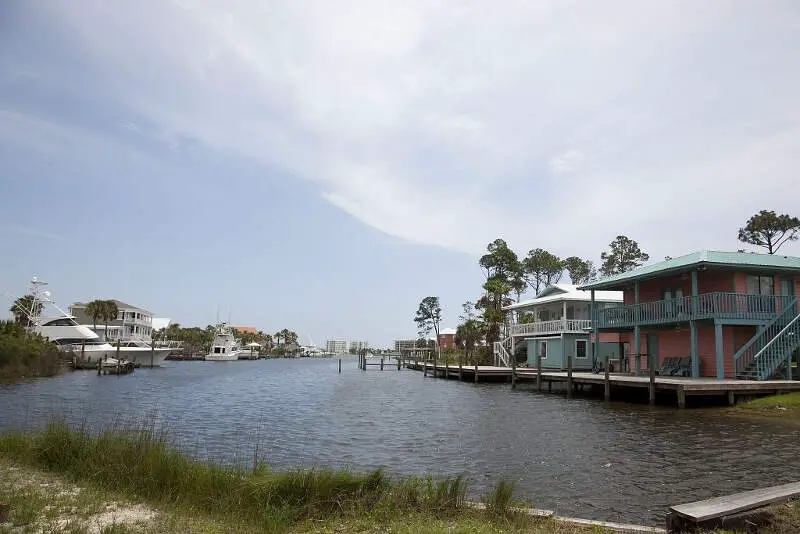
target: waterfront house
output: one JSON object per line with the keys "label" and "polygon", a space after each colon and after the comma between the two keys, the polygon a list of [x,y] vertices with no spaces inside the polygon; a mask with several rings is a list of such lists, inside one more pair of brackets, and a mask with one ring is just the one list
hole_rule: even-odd
{"label": "waterfront house", "polygon": [[149,344],[153,330],[153,314],[146,310],[112,298],[118,309],[118,317],[108,323],[108,331],[105,332],[106,325],[99,322],[95,326],[94,321],[86,312],[87,304],[78,302],[70,305],[69,312],[79,324],[102,330],[106,340],[113,343],[119,340],[123,342],[131,340],[141,340]]}
{"label": "waterfront house", "polygon": [[231,329],[240,335],[243,334],[257,335],[258,331],[256,327],[246,326],[232,326]]}
{"label": "waterfront house", "polygon": [[456,333],[456,329],[452,328],[445,328],[440,331],[438,338],[438,346],[443,349],[454,349],[456,346],[455,341]]}
{"label": "waterfront house", "polygon": [[684,362],[686,373],[693,377],[737,378],[763,380],[776,377],[791,378],[791,364],[800,345],[800,319],[798,315],[797,296],[800,291],[800,257],[734,252],[701,251],[601,279],[584,286],[596,298],[601,291],[616,290],[624,293],[624,305],[609,309],[595,307],[593,329],[596,334],[615,333],[620,335],[634,374],[643,374],[651,367],[662,372],[674,366],[675,362]]}
{"label": "waterfront house", "polygon": [[[593,360],[591,350],[591,293],[569,284],[554,284],[544,289],[533,299],[523,301],[504,307],[509,324],[506,342],[496,344],[495,351],[502,363],[507,365],[511,354],[517,353],[521,344],[527,347],[527,365],[534,368],[539,357],[543,369],[566,370],[571,356],[573,369],[578,370],[593,369]],[[618,365],[620,352],[619,335],[614,333],[602,333],[599,337],[596,356],[600,361],[605,361],[606,355],[612,364]],[[596,291],[595,296],[595,306],[602,309],[623,305],[623,294],[619,291]]]}

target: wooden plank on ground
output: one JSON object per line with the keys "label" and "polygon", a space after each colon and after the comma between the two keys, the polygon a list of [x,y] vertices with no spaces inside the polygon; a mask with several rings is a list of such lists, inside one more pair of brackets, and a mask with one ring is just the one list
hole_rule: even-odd
{"label": "wooden plank on ground", "polygon": [[763,507],[775,503],[789,500],[800,497],[800,482],[785,484],[756,490],[670,507],[670,511],[682,517],[698,523]]}

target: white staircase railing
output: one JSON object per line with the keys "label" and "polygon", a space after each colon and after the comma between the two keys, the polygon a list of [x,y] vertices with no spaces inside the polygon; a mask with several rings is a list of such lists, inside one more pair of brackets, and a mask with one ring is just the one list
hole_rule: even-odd
{"label": "white staircase railing", "polygon": [[506,367],[510,367],[511,357],[506,348],[503,342],[494,342],[494,354],[496,363],[498,364],[502,363]]}

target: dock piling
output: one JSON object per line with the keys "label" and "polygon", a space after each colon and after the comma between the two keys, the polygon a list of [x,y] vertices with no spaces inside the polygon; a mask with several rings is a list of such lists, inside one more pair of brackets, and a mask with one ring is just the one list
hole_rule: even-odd
{"label": "dock piling", "polygon": [[686,407],[686,393],[683,387],[680,387],[677,391],[678,404],[678,408],[683,409]]}
{"label": "dock piling", "polygon": [[610,401],[611,395],[611,384],[610,380],[609,359],[608,354],[606,354],[605,361],[604,386],[604,401]]}
{"label": "dock piling", "polygon": [[572,373],[573,375],[572,357],[571,352],[567,358],[567,397],[571,398],[573,394],[573,380]]}
{"label": "dock piling", "polygon": [[655,373],[655,367],[652,356],[648,356],[649,386],[648,385],[649,393],[649,404],[654,405],[656,401]]}
{"label": "dock piling", "polygon": [[478,383],[479,379],[478,367],[477,358],[474,365],[474,383]]}
{"label": "dock piling", "polygon": [[542,373],[541,364],[541,352],[537,352],[537,372],[536,381],[537,391],[540,392],[542,391],[542,380],[541,371]]}
{"label": "dock piling", "polygon": [[516,388],[516,358],[514,354],[511,354],[511,388],[514,389]]}
{"label": "dock piling", "polygon": [[381,357],[380,368],[381,371],[385,370],[384,369],[384,357]]}
{"label": "dock piling", "polygon": [[338,373],[341,373],[342,364],[342,360],[343,359],[339,358],[338,363]]}
{"label": "dock piling", "polygon": [[458,377],[459,381],[463,381],[463,362],[461,358],[459,358],[459,366]]}

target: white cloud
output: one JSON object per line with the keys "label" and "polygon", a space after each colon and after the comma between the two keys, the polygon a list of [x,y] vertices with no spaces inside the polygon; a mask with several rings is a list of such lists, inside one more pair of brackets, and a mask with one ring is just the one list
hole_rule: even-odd
{"label": "white cloud", "polygon": [[582,152],[573,149],[562,153],[554,157],[550,160],[550,168],[556,173],[572,173],[579,170],[584,160],[584,156]]}
{"label": "white cloud", "polygon": [[[292,2],[186,0],[149,4],[87,0],[77,10],[71,0],[42,3],[90,63],[105,98],[136,113],[130,125],[154,124],[155,137],[179,151],[181,138],[254,160],[315,183],[327,200],[368,224],[400,238],[476,253],[498,234],[520,247],[544,246],[562,253],[595,254],[618,233],[630,233],[655,255],[674,254],[702,246],[732,246],[736,225],[760,208],[789,209],[798,192],[800,93],[798,13],[790,4],[772,1],[730,9],[726,1],[644,3],[633,0],[606,2],[398,2],[359,0]],[[709,219],[704,238],[696,237],[697,224]],[[585,165],[583,154],[591,154],[591,165]]]}

